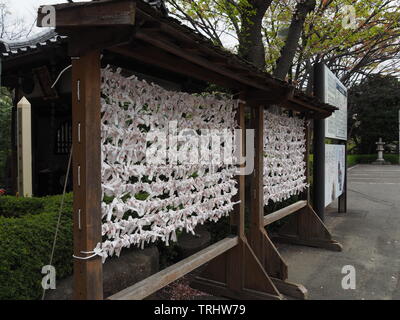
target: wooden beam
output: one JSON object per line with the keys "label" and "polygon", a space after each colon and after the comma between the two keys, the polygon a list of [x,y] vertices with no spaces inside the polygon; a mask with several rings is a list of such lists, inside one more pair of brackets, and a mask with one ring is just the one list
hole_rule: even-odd
{"label": "wooden beam", "polygon": [[[246,240],[239,238],[239,244],[224,255],[215,259],[209,263],[201,276],[197,277],[195,281],[191,283],[192,287],[209,293],[215,296],[220,296],[232,299],[246,300],[248,299],[277,300],[281,300],[282,297],[267,273]],[[235,275],[237,276],[235,285],[231,286],[229,278]],[[228,255],[233,255],[237,256],[236,264],[234,264],[232,259]],[[235,268],[244,272],[236,272],[232,275],[228,274]]]}
{"label": "wooden beam", "polygon": [[283,297],[277,292],[276,294],[244,288],[239,291],[233,291],[228,288],[225,284],[220,282],[211,280],[206,278],[199,277],[191,284],[194,288],[204,292],[212,292],[214,296],[221,297],[225,297],[229,299],[238,300],[283,300]]}
{"label": "wooden beam", "polygon": [[145,298],[162,288],[180,278],[204,264],[210,261],[233,248],[239,244],[239,238],[233,236],[224,239],[208,247],[185,259],[129,287],[115,294],[108,298],[110,300],[140,300]]}
{"label": "wooden beam", "polygon": [[307,206],[307,201],[299,201],[295,203],[282,209],[272,213],[265,216],[264,217],[264,226],[266,226],[285,217],[294,213]]}
{"label": "wooden beam", "polygon": [[293,97],[294,92],[295,88],[291,86],[286,87],[276,88],[271,88],[268,91],[264,90],[250,90],[247,94],[247,100],[251,103],[256,103],[265,105],[280,104],[284,103]]}
{"label": "wooden beam", "polygon": [[288,266],[282,256],[279,252],[274,244],[271,240],[268,234],[264,228],[257,234],[262,238],[264,243],[265,257],[264,261],[262,261],[264,268],[270,277],[278,278],[285,282],[288,277]]}
{"label": "wooden beam", "polygon": [[293,107],[302,108],[302,111],[314,111],[314,118],[322,119],[325,118],[329,117],[332,113],[319,107],[315,106],[311,103],[307,103],[295,97],[291,97],[291,98],[284,102],[283,105],[291,110]]}
{"label": "wooden beam", "polygon": [[[135,24],[136,8],[136,2],[129,0],[124,0],[120,1],[97,1],[66,4],[54,5],[56,13],[55,24],[56,22],[56,28],[63,27],[89,27],[130,25],[131,26]],[[42,6],[38,8],[37,27],[48,27],[45,25],[47,13]]]}
{"label": "wooden beam", "polygon": [[283,109],[289,110],[297,112],[305,113],[307,119],[313,119],[315,114],[315,112],[314,110],[310,111],[311,110],[307,110],[303,107],[292,103],[285,102],[287,103],[281,104],[279,104],[279,108],[280,107]]}
{"label": "wooden beam", "polygon": [[273,240],[278,242],[281,243],[294,245],[305,246],[309,247],[320,248],[336,252],[340,252],[343,251],[343,246],[338,242],[334,240],[330,240],[308,239],[301,239],[297,237],[293,237],[281,235],[274,235]]}
{"label": "wooden beam", "polygon": [[203,81],[212,83],[233,89],[245,89],[244,85],[229,78],[225,77],[201,67],[188,61],[167,52],[158,49],[150,45],[135,42],[134,45],[114,47],[108,50],[110,51],[125,56],[150,65],[156,66],[169,71]]}
{"label": "wooden beam", "polygon": [[323,248],[335,251],[342,251],[342,247],[340,243],[332,239],[332,236],[328,229],[309,204],[307,206],[299,210],[297,214],[290,217],[288,222],[284,225],[281,228],[273,237],[273,239],[279,242],[315,247]]}
{"label": "wooden beam", "polygon": [[139,39],[148,43],[160,49],[164,50],[189,61],[198,65],[206,69],[235,80],[242,84],[247,85],[263,90],[270,90],[271,86],[266,85],[259,81],[255,81],[244,77],[235,72],[223,67],[216,65],[212,63],[206,58],[186,52],[184,49],[173,43],[168,39],[162,39],[162,38],[150,35],[142,31],[138,30],[136,34],[135,33],[135,38]]}
{"label": "wooden beam", "polygon": [[69,56],[73,57],[82,55],[88,52],[96,50],[101,50],[105,48],[110,48],[130,43],[134,33],[134,28],[130,26],[119,26],[109,27],[97,27],[73,28],[57,28],[56,31],[60,34],[68,36],[69,48]]}
{"label": "wooden beam", "polygon": [[[102,241],[101,230],[101,168],[100,109],[100,54],[97,50],[72,60],[72,111],[73,145],[73,187],[74,197],[73,201],[74,237],[74,255],[78,257],[86,257],[90,255],[83,253],[92,251]],[[99,256],[88,260],[74,259],[74,299],[85,300],[103,299],[103,293],[102,260]]]}

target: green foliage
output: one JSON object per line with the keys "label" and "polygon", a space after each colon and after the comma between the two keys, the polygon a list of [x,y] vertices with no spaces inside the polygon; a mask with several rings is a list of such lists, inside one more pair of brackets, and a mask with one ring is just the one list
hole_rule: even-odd
{"label": "green foliage", "polygon": [[[19,198],[6,196],[0,198],[0,293],[0,300],[9,299],[39,299],[42,293],[41,282],[43,276],[41,272],[42,267],[49,264],[52,245],[62,196],[52,196],[41,198]],[[56,248],[52,265],[56,267],[57,279],[62,279],[72,274],[73,234],[72,210],[73,202],[72,194],[67,194],[62,213]],[[156,244],[160,253],[160,268],[162,269],[178,261],[181,253],[177,242],[172,242],[167,246],[159,240]],[[178,239],[182,232],[177,232]],[[31,208],[28,207],[31,202]]]}
{"label": "green foliage", "polygon": [[10,93],[4,88],[0,86],[0,187],[4,187],[5,181],[4,182],[5,174],[5,170],[7,158],[10,153],[11,149],[11,119],[12,103],[12,99]]}
{"label": "green foliage", "polygon": [[357,164],[358,163],[357,158],[360,156],[358,155],[348,155],[347,158],[347,164],[349,168]]}
{"label": "green foliage", "polygon": [[[358,164],[370,164],[376,160],[377,158],[377,154],[350,154],[348,155],[347,156],[347,164],[348,168]],[[399,155],[397,154],[384,154],[384,157],[385,161],[391,162],[393,164],[398,164],[399,162]],[[312,171],[313,165],[313,158],[311,154],[310,159],[310,167],[311,171]],[[312,180],[312,172],[310,174]]]}
{"label": "green foliage", "polygon": [[[292,77],[303,89],[312,71],[312,66],[318,62],[325,62],[345,84],[349,85],[384,62],[399,52],[399,47],[394,44],[400,32],[398,4],[395,0],[389,1],[377,0],[334,0],[326,1],[318,0],[316,8],[306,19],[301,40],[298,46],[296,56],[293,62],[294,66]],[[280,50],[285,44],[289,24],[295,11],[296,1],[273,1],[264,19],[264,31],[268,46],[266,46],[266,60],[272,71],[274,64],[280,55]],[[355,11],[354,27],[346,26],[349,21],[350,11],[345,9],[349,4]],[[396,70],[398,63],[388,65],[382,73]]]}
{"label": "green foliage", "polygon": [[[292,69],[289,73],[289,78],[302,89],[306,88],[312,73],[312,66],[318,62],[324,62],[349,86],[379,66],[379,73],[397,73],[399,64],[393,58],[397,56],[400,50],[397,41],[400,34],[400,13],[397,0],[317,0],[315,10],[307,16],[297,48]],[[223,0],[203,0],[199,1],[185,0],[167,0],[171,14],[186,23],[199,32],[203,33],[215,43],[234,51],[247,46],[248,36],[252,36],[261,39],[259,45],[265,47],[265,56],[266,68],[267,72],[273,72],[288,38],[291,22],[298,18],[297,10],[300,3],[305,1],[290,0],[282,1],[272,1],[262,20],[262,30],[259,38],[259,26],[257,22],[257,8],[270,1],[242,0],[231,1]],[[355,23],[353,27],[348,25],[350,13],[346,8],[349,4],[355,11]],[[249,59],[254,56],[250,54]]]}
{"label": "green foliage", "polygon": [[[364,154],[360,155],[348,155],[347,159],[348,163],[348,167],[355,166],[353,165],[360,164],[369,164],[373,162],[377,159],[377,154]],[[384,157],[385,161],[391,162],[393,164],[398,164],[399,162],[399,155],[395,154],[384,154]]]}
{"label": "green foliage", "polygon": [[19,197],[19,198],[11,196],[0,196],[0,216],[7,217],[20,217],[26,215],[33,214],[37,214],[41,212],[44,207],[44,200],[41,198],[29,198]]}
{"label": "green foliage", "polygon": [[376,143],[380,137],[387,143],[398,141],[398,117],[400,105],[400,81],[395,77],[389,76],[371,75],[359,84],[351,88],[349,98],[349,124],[351,136],[354,140],[356,144],[356,152],[362,154],[374,154],[376,150]]}
{"label": "green foliage", "polygon": [[399,155],[397,154],[385,154],[383,157],[384,159],[392,164],[399,164]]}
{"label": "green foliage", "polygon": [[[61,200],[61,196],[41,198],[43,207],[36,212],[31,210],[32,214],[24,215],[18,218],[9,218],[0,216],[0,300],[7,299],[39,299],[42,293],[41,282],[43,276],[41,272],[42,267],[49,264],[52,245],[58,217],[58,212]],[[72,273],[73,240],[72,235],[73,226],[72,221],[72,194],[68,194],[64,204],[56,248],[52,264],[56,269],[58,279],[64,278]],[[16,207],[9,206],[10,210],[17,211],[21,206],[15,203],[19,201],[24,202],[25,198],[19,198],[13,202]]]}

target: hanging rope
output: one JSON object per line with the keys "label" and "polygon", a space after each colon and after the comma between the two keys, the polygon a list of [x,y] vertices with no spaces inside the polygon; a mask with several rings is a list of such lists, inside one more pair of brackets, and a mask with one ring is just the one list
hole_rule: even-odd
{"label": "hanging rope", "polygon": [[68,66],[61,71],[56,79],[52,85],[51,88],[54,88],[57,83],[65,71],[66,71],[73,66],[72,65],[72,64]]}
{"label": "hanging rope", "polygon": [[[72,159],[72,155],[73,147],[71,146],[69,158],[68,163],[67,170],[64,183],[63,192],[60,206],[59,208],[57,226],[56,224],[56,229],[51,252],[49,265],[52,265],[55,250],[61,219],[61,215],[64,204],[65,197],[68,180]],[[42,300],[44,300],[46,291],[47,290],[43,288]]]}

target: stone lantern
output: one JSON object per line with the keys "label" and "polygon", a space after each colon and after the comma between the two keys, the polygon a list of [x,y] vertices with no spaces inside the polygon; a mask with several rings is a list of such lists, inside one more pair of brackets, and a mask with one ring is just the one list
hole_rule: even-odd
{"label": "stone lantern", "polygon": [[378,142],[376,142],[378,154],[378,158],[377,159],[373,164],[383,165],[386,164],[390,164],[390,163],[385,161],[383,157],[384,147],[386,143],[384,142],[382,142],[382,137],[381,139],[380,137]]}

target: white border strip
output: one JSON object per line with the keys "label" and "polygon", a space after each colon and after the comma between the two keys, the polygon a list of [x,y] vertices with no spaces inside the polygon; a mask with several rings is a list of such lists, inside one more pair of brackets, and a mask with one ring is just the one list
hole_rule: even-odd
{"label": "white border strip", "polygon": [[359,166],[359,164],[357,164],[349,168],[348,169],[347,171],[349,171]]}

